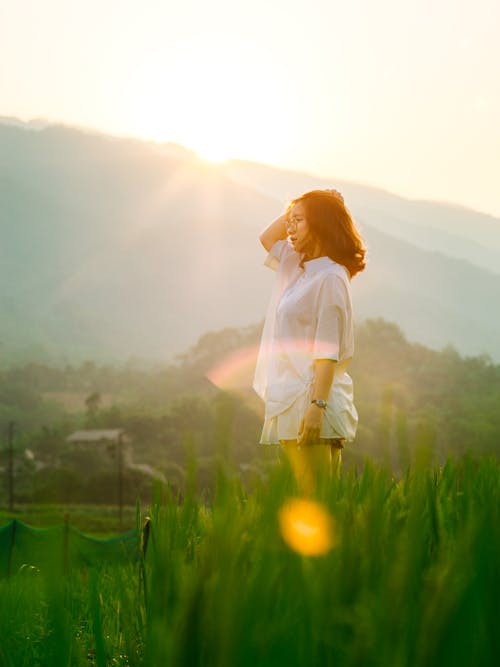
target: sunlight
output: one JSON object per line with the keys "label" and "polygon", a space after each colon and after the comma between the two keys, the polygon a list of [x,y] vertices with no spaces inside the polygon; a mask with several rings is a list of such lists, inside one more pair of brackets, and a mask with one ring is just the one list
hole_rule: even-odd
{"label": "sunlight", "polygon": [[245,387],[251,387],[257,358],[259,349],[259,345],[254,345],[237,349],[229,354],[220,361],[215,364],[207,373],[206,377],[214,384],[221,389],[226,390]]}
{"label": "sunlight", "polygon": [[265,53],[247,55],[247,60],[232,60],[227,51],[201,42],[190,46],[190,50],[180,55],[177,62],[168,64],[144,62],[131,74],[132,84],[138,91],[136,106],[128,112],[133,115],[136,134],[147,139],[176,142],[196,152],[202,159],[216,163],[232,158],[254,159],[265,162],[274,162],[288,151],[290,129],[287,114],[283,114],[288,94],[273,73],[273,65],[265,61]]}
{"label": "sunlight", "polygon": [[219,146],[214,146],[201,149],[202,150],[198,149],[197,153],[201,158],[210,163],[215,165],[220,164],[232,157],[232,155],[226,152]]}

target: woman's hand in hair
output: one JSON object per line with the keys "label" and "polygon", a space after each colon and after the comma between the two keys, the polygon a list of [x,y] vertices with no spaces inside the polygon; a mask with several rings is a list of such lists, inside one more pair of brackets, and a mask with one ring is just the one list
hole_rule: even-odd
{"label": "woman's hand in hair", "polygon": [[287,238],[286,221],[286,214],[283,214],[275,220],[260,234],[259,239],[265,249],[269,252],[275,243],[279,240],[283,240]]}

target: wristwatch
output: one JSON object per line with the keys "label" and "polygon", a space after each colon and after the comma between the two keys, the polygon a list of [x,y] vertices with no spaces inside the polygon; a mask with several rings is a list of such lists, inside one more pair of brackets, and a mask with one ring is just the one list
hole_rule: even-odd
{"label": "wristwatch", "polygon": [[323,409],[326,408],[327,404],[325,400],[321,399],[314,399],[310,402],[317,405],[318,407]]}

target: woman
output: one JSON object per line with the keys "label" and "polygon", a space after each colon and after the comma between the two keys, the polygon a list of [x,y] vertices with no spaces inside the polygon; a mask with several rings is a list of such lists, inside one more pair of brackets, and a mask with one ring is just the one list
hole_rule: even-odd
{"label": "woman", "polygon": [[287,453],[295,470],[307,481],[310,468],[322,468],[326,464],[331,473],[339,468],[344,442],[354,439],[357,423],[357,414],[353,402],[352,380],[346,371],[353,354],[353,330],[350,279],[365,268],[365,246],[340,193],[335,190],[313,190],[293,200],[283,215],[276,219],[260,236],[260,241],[269,254],[264,264],[278,271],[265,322],[253,386],[265,403],[265,420],[260,443],[280,445]]}

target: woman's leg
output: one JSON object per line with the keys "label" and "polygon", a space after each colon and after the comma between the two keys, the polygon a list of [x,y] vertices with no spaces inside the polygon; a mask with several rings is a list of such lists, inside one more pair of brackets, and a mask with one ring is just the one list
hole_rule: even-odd
{"label": "woman's leg", "polygon": [[312,493],[315,485],[312,471],[305,448],[298,448],[296,440],[282,440],[281,444],[298,485],[301,491],[307,495]]}
{"label": "woman's leg", "polygon": [[327,476],[329,480],[340,475],[341,453],[341,448],[330,443],[297,447],[297,440],[282,440],[281,445],[285,451],[292,470],[299,486],[304,493],[311,495],[315,490],[319,477]]}
{"label": "woman's leg", "polygon": [[331,461],[331,473],[332,477],[336,478],[340,477],[341,470],[342,456],[342,447],[335,445],[330,445]]}

